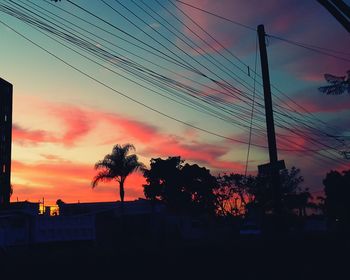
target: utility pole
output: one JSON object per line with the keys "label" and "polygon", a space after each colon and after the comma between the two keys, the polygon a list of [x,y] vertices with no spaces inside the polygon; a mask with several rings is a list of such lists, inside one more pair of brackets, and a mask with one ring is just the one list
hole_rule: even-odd
{"label": "utility pole", "polygon": [[267,131],[269,154],[270,163],[275,164],[278,159],[277,154],[277,150],[275,134],[273,113],[272,104],[271,92],[270,83],[269,70],[267,54],[265,39],[265,31],[263,25],[258,25],[258,33],[260,53],[261,64],[263,83],[264,97],[265,111]]}
{"label": "utility pole", "polygon": [[338,22],[350,33],[350,8],[344,1],[340,0],[317,0],[329,13],[333,15]]}
{"label": "utility pole", "polygon": [[280,216],[282,210],[281,201],[281,187],[280,183],[277,150],[274,122],[272,104],[271,92],[269,72],[268,62],[265,39],[266,33],[265,35],[264,25],[259,25],[257,30],[258,32],[260,55],[263,83],[264,97],[265,112],[267,132],[269,155],[270,162],[267,167],[268,171],[267,174],[270,176],[273,190],[274,215]]}

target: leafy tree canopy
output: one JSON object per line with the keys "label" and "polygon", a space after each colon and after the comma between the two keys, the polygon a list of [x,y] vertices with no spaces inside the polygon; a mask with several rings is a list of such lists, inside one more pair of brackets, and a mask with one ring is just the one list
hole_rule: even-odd
{"label": "leafy tree canopy", "polygon": [[146,179],[147,184],[144,185],[144,195],[149,199],[164,201],[172,211],[182,212],[184,211],[194,213],[215,213],[215,202],[214,189],[216,186],[216,178],[210,174],[210,171],[204,167],[200,167],[196,164],[191,165],[186,163],[179,157],[168,157],[167,159],[155,158],[151,158],[150,169],[144,171],[144,176]]}

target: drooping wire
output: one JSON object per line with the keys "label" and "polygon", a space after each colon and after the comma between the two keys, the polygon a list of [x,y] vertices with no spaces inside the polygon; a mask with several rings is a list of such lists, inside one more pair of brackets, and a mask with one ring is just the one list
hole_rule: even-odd
{"label": "drooping wire", "polygon": [[[172,1],[168,0],[170,4],[171,4],[178,10],[188,19],[198,27],[202,31],[218,44],[222,48],[226,50],[229,54],[240,62],[246,67],[250,67],[246,64],[236,56],[209,33],[205,30],[197,23],[182,10],[178,6],[173,4]],[[291,113],[296,113],[304,118],[309,118],[309,116],[302,115],[297,111],[291,107],[291,105],[282,100],[278,95],[272,93],[274,96],[276,98],[288,106],[286,107],[281,107],[280,105],[276,104],[277,109],[274,109],[274,113],[276,114],[276,122],[278,126],[280,118],[278,115],[286,116],[286,114],[281,112],[279,108],[286,110],[290,110]],[[280,91],[278,92],[288,98],[291,103],[296,104],[300,108],[301,108],[311,116],[314,119],[324,125],[325,123],[317,118],[300,105],[290,98],[285,94]],[[288,115],[288,117],[296,121],[298,125],[302,124],[309,128],[315,129],[306,123],[299,118],[296,118],[292,116]],[[245,71],[231,62],[231,63],[245,74]],[[320,134],[328,137],[328,135],[320,130]],[[158,0],[154,0],[158,3],[165,9],[166,9]],[[272,87],[278,90],[273,84]],[[293,131],[295,131],[295,127],[293,127]],[[257,74],[259,77],[261,75]]]}
{"label": "drooping wire", "polygon": [[184,2],[180,0],[175,0],[175,1],[190,7],[192,8],[211,15],[221,19],[232,23],[236,25],[255,32],[256,30],[256,28],[247,25],[222,16],[195,6],[191,4]]}
{"label": "drooping wire", "polygon": [[[315,116],[301,105],[297,103],[293,100],[287,95],[278,89],[273,85],[272,86],[271,84],[272,88],[276,89],[279,93],[286,97],[290,102],[294,104],[308,114],[307,116],[303,115],[302,117],[310,119],[311,118],[316,121],[323,125],[325,125],[330,129],[334,130],[338,128],[334,127],[330,127],[324,122]],[[294,41],[284,39],[280,37],[274,36],[277,38],[283,39],[287,42],[292,43],[296,45],[301,45],[305,46],[309,48],[317,48],[320,50],[327,51],[331,51],[344,54],[349,55],[348,53],[341,52],[328,49],[320,47],[312,46],[313,45],[297,42],[292,42]],[[282,100],[280,97],[272,92],[272,93],[275,97],[276,98],[284,103],[291,111],[300,115],[302,115],[300,113],[291,107],[291,105]],[[246,66],[249,67],[244,62],[239,59],[229,50],[223,46],[221,45],[226,51],[240,62]],[[201,10],[202,12],[209,12],[184,2],[175,0],[175,1],[180,2],[183,4],[191,6],[192,8]],[[171,0],[168,0],[174,7],[178,9],[184,14],[192,21],[191,18],[186,15],[184,11],[181,10],[178,6],[179,5],[174,5]],[[208,13],[212,15],[232,22],[233,23],[237,23],[228,19],[213,13]],[[199,26],[201,29],[203,31],[218,43],[219,42]],[[269,35],[272,36],[274,35]],[[338,133],[340,132],[335,132]]]}
{"label": "drooping wire", "polygon": [[255,102],[255,94],[256,94],[255,90],[256,82],[255,84],[257,69],[257,65],[258,41],[256,37],[255,49],[255,53],[254,72],[254,82],[253,99],[251,111],[250,126],[248,141],[247,153],[246,158],[245,170],[244,174],[245,178],[247,175],[249,160],[250,151],[252,134],[253,120],[254,116]]}
{"label": "drooping wire", "polygon": [[[350,59],[331,54],[331,52],[336,53],[347,55],[350,55],[350,53],[340,51],[308,44],[300,42],[295,41],[278,36],[270,34],[267,34],[267,36],[280,40],[293,45],[307,49],[311,51],[314,51],[324,55],[328,56],[345,61],[350,61]],[[173,0],[175,1],[192,8],[194,9],[221,19],[252,31],[256,31],[256,28],[228,18],[198,7],[180,0]]]}
{"label": "drooping wire", "polygon": [[[181,120],[164,113],[159,110],[152,107],[129,96],[121,91],[117,90],[87,73],[68,62],[53,53],[45,48],[36,43],[32,40],[1,20],[0,19],[0,23],[11,30],[15,33],[29,42],[55,58],[63,63],[67,66],[71,68],[90,79],[99,84],[114,92],[131,101],[154,112],[174,121],[198,130],[217,137],[235,142],[242,144],[247,144],[247,142],[237,139],[225,136],[194,125]],[[266,146],[255,144],[251,144],[254,146],[266,149]]]}

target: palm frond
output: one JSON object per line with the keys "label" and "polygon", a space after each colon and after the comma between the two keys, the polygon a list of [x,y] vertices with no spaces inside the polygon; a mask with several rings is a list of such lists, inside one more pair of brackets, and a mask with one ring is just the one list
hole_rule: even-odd
{"label": "palm frond", "polygon": [[318,88],[319,91],[324,93],[328,95],[340,95],[345,91],[343,86],[341,85],[332,85],[328,86],[323,86]]}
{"label": "palm frond", "polygon": [[114,179],[114,177],[107,171],[109,170],[106,170],[99,172],[93,179],[91,183],[93,189],[94,188],[98,185],[99,182],[108,182]]}
{"label": "palm frond", "polygon": [[328,73],[324,75],[325,80],[328,82],[332,84],[338,84],[344,82],[345,78],[345,76],[335,76],[331,74],[328,74]]}
{"label": "palm frond", "polygon": [[[131,144],[125,144],[122,146],[118,144],[112,148],[112,153],[108,154],[100,161],[96,162],[94,166],[96,170],[100,170],[100,172],[96,175],[92,181],[92,188],[96,187],[100,181],[110,181],[115,179],[119,184],[120,189],[123,188],[124,182],[128,175],[140,169],[144,169],[145,165],[138,161],[137,155],[133,154],[129,155],[130,150],[135,150],[135,147]],[[121,194],[121,199],[123,202],[124,195]]]}

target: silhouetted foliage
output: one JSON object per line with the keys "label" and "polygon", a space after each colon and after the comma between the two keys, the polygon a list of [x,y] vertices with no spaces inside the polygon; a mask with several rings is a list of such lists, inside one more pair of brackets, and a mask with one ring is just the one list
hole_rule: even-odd
{"label": "silhouetted foliage", "polygon": [[119,184],[120,198],[123,203],[125,193],[124,188],[124,184],[127,177],[132,173],[140,169],[144,168],[144,164],[138,161],[137,155],[133,154],[129,155],[130,150],[135,150],[134,146],[130,144],[126,144],[122,146],[118,144],[112,148],[112,153],[105,156],[103,160],[99,161],[95,164],[95,169],[99,171],[92,181],[92,188],[96,187],[99,182],[116,180]]}
{"label": "silhouetted foliage", "polygon": [[329,84],[330,85],[326,86],[319,87],[319,91],[327,94],[328,95],[340,95],[346,92],[350,95],[350,70],[348,70],[347,73],[347,77],[345,76],[335,76],[330,74],[326,74],[324,75],[325,79]]}
{"label": "silhouetted foliage", "polygon": [[[245,214],[248,210],[258,212],[262,214],[269,212],[273,209],[273,189],[270,181],[268,177],[260,176],[246,176],[239,174],[232,173],[217,176],[218,187],[215,191],[218,209],[218,213],[222,215],[233,214],[231,215]],[[300,173],[300,169],[293,167],[289,170],[285,169],[280,172],[280,178],[282,190],[282,202],[285,212],[290,213],[297,211],[300,216],[306,216],[306,209],[309,205],[309,199],[312,197],[307,188],[303,188],[302,184],[304,180]]]}
{"label": "silhouetted foliage", "polygon": [[198,213],[204,213],[215,214],[215,196],[213,191],[216,186],[216,178],[210,174],[210,171],[204,167],[200,167],[196,164],[192,165],[186,163],[179,157],[168,157],[167,159],[155,158],[151,158],[150,169],[148,170],[144,170],[144,177],[146,178],[147,184],[143,185],[146,198],[156,200],[164,201],[170,209],[176,212]]}
{"label": "silhouetted foliage", "polygon": [[[305,179],[300,175],[300,169],[293,167],[290,170],[286,169],[280,171],[280,178],[282,198],[282,206],[285,213],[293,214],[296,210],[300,216],[306,216],[306,208],[311,198],[311,194],[309,193],[308,188],[304,188],[302,185]],[[258,187],[254,195],[259,206],[263,208],[264,212],[272,210],[273,204],[273,190],[271,182],[268,178],[261,177],[257,177],[258,182],[254,185]]]}
{"label": "silhouetted foliage", "polygon": [[246,176],[239,174],[232,173],[230,174],[225,174],[217,176],[218,186],[215,190],[217,209],[218,214],[223,216],[244,214],[246,209],[247,203],[252,203],[255,198],[253,190],[256,189],[253,185],[257,183],[256,177],[252,176]]}
{"label": "silhouetted foliage", "polygon": [[315,201],[311,202],[308,203],[308,207],[313,210],[320,213],[323,216],[325,216],[325,197],[321,196],[317,196],[319,197],[316,197]]}
{"label": "silhouetted foliage", "polygon": [[343,230],[350,230],[350,205],[349,201],[350,195],[350,169],[341,173],[337,171],[331,171],[328,173],[323,181],[326,198],[325,199],[325,208],[326,214],[331,224],[335,225],[338,229]]}
{"label": "silhouetted foliage", "polygon": [[60,206],[61,205],[65,204],[65,202],[63,200],[59,199],[56,201],[56,205]]}

